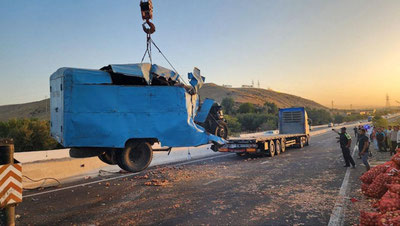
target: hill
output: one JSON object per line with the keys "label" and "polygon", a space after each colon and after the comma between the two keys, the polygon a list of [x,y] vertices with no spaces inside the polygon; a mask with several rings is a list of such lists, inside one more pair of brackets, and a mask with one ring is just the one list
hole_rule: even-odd
{"label": "hill", "polygon": [[313,101],[293,95],[282,93],[276,91],[263,89],[259,88],[228,88],[211,83],[206,83],[200,90],[200,96],[202,99],[206,98],[210,98],[215,100],[220,103],[224,97],[231,97],[237,102],[243,103],[244,102],[249,102],[258,105],[262,105],[266,102],[272,102],[276,104],[279,108],[291,107],[296,106],[307,107],[317,109],[327,109],[326,107]]}
{"label": "hill", "polygon": [[[206,83],[200,90],[200,98],[210,98],[215,100],[220,103],[224,97],[232,97],[237,102],[243,103],[244,102],[248,102],[259,105],[263,105],[267,101],[275,103],[280,108],[296,106],[301,106],[318,109],[325,109],[327,108],[313,101],[293,95],[257,88],[227,88],[211,83]],[[5,121],[12,118],[30,118],[49,119],[49,99],[39,101],[22,104],[8,105],[0,106],[0,121]]]}
{"label": "hill", "polygon": [[22,104],[8,105],[0,106],[0,121],[5,121],[12,118],[29,118],[48,119],[50,118],[49,109],[49,99],[27,103]]}

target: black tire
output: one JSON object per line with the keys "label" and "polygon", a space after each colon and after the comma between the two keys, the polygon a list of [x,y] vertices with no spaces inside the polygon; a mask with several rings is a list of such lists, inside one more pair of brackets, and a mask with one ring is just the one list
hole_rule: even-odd
{"label": "black tire", "polygon": [[270,141],[269,144],[269,153],[272,158],[275,154],[275,146],[273,141]]}
{"label": "black tire", "polygon": [[283,139],[281,141],[281,153],[284,153],[286,150],[286,141],[287,140]]}
{"label": "black tire", "polygon": [[276,155],[280,155],[281,151],[281,145],[279,140],[276,140],[275,143],[275,151]]}
{"label": "black tire", "polygon": [[98,156],[99,159],[103,162],[110,165],[115,165],[117,164],[117,160],[116,155],[114,151],[107,151],[103,153]]}
{"label": "black tire", "polygon": [[224,139],[227,139],[228,135],[228,129],[227,125],[224,121],[220,120],[219,119],[218,124],[215,130],[215,135]]}
{"label": "black tire", "polygon": [[147,168],[151,162],[153,154],[153,151],[151,145],[147,142],[138,142],[132,141],[134,142],[127,142],[127,143],[124,149],[120,152],[119,153],[117,157],[118,161],[117,162],[118,166],[123,169],[130,172],[138,172],[143,170]]}

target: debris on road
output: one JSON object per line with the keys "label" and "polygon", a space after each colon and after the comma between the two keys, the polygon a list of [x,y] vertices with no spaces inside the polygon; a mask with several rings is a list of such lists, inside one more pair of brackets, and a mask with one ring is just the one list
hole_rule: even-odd
{"label": "debris on road", "polygon": [[150,181],[144,183],[144,185],[149,186],[166,186],[168,184],[168,180],[160,180],[154,179]]}

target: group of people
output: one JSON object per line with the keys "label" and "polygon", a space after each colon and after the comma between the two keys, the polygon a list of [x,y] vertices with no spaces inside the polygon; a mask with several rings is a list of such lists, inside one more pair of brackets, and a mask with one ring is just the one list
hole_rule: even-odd
{"label": "group of people", "polygon": [[[354,127],[354,131],[357,142],[356,144],[358,148],[359,156],[365,166],[366,166],[367,172],[370,168],[368,158],[371,154],[370,150],[369,152],[370,143],[373,143],[376,149],[380,152],[385,152],[389,149],[391,155],[395,153],[397,148],[400,148],[400,131],[399,133],[400,126],[390,126],[386,129],[382,127],[375,128],[375,127],[368,125],[363,126]],[[355,162],[351,155],[350,147],[352,141],[351,136],[346,132],[346,127],[342,127],[340,133],[333,129],[333,130],[339,134],[339,138],[338,141],[340,144],[345,162],[344,167],[350,167],[355,168]]]}
{"label": "group of people", "polygon": [[[368,130],[369,137],[375,148],[376,149],[380,152],[387,152],[389,149],[392,156],[396,151],[396,147],[400,147],[400,134],[399,132],[400,126],[389,126],[386,128],[380,127],[374,128],[376,127],[369,127]],[[355,127],[354,130],[356,138],[358,139],[358,133],[360,126],[359,128]]]}

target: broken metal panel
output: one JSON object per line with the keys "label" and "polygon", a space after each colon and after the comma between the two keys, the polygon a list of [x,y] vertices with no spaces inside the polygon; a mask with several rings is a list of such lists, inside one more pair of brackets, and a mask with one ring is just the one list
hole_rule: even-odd
{"label": "broken metal panel", "polygon": [[170,79],[174,81],[177,81],[179,78],[179,74],[178,74],[171,70],[160,66],[155,64],[154,63],[151,67],[151,73],[153,73],[166,78],[167,80]]}
{"label": "broken metal panel", "polygon": [[[61,98],[64,105],[58,117],[52,117],[52,125],[60,125],[58,128],[52,126],[51,130],[54,138],[55,131],[62,129],[63,133],[57,133],[58,141],[66,147],[108,147],[123,148],[127,140],[133,138],[157,138],[163,146],[179,147],[190,146],[197,146],[214,141],[223,144],[223,140],[218,137],[209,134],[201,127],[195,124],[194,119],[198,106],[198,95],[189,95],[183,87],[175,86],[126,86],[105,84],[75,83],[76,77],[83,72],[75,73],[74,69],[69,72],[57,77],[58,81],[63,84],[62,95],[56,96],[52,95],[52,98]],[[107,72],[98,71],[99,75]]]}
{"label": "broken metal panel", "polygon": [[195,89],[196,93],[197,93],[199,89],[203,86],[205,79],[206,78],[200,75],[200,71],[199,69],[195,67],[193,71],[193,73],[188,73],[188,76],[189,82]]}
{"label": "broken metal panel", "polygon": [[145,80],[147,84],[151,84],[152,77],[150,73],[151,65],[152,64],[146,63],[141,63],[139,64],[111,64],[110,66],[113,72],[116,73],[123,74],[129,76],[139,77],[144,79]]}
{"label": "broken metal panel", "polygon": [[201,107],[197,114],[195,118],[195,121],[200,123],[204,123],[205,121],[206,120],[211,108],[215,102],[214,100],[210,99],[206,98],[208,99],[205,99],[201,106]]}

